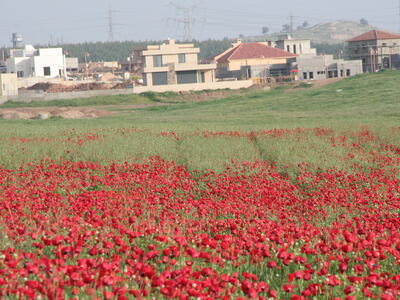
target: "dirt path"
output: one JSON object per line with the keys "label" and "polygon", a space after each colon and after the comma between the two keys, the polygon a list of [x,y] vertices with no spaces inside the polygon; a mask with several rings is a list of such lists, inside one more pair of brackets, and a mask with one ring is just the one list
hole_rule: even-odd
{"label": "dirt path", "polygon": [[343,80],[345,78],[331,78],[329,79],[320,80],[312,81],[306,81],[311,83],[311,86],[307,88],[300,88],[298,87],[292,88],[285,90],[285,93],[291,93],[304,90],[315,89],[320,88],[333,83]]}

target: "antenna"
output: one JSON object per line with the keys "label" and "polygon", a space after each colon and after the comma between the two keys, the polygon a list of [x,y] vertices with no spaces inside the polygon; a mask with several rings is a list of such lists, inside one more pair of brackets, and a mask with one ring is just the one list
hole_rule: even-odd
{"label": "antenna", "polygon": [[177,11],[177,14],[182,14],[182,18],[178,18],[172,19],[178,23],[182,23],[184,26],[183,33],[183,39],[187,41],[191,41],[193,38],[192,32],[194,23],[197,21],[194,17],[193,19],[193,12],[198,6],[198,4],[193,5],[189,7],[183,7],[176,4],[170,1],[170,5],[174,7]]}
{"label": "antenna", "polygon": [[113,11],[110,6],[108,10],[108,19],[109,35],[109,41],[113,41],[114,39],[114,32],[113,27],[114,29],[113,18]]}

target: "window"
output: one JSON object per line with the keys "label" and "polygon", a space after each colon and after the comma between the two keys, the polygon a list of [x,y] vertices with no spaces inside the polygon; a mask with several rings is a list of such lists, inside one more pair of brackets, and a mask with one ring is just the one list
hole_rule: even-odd
{"label": "window", "polygon": [[382,43],[383,48],[384,47],[387,47],[387,43]]}
{"label": "window", "polygon": [[166,72],[154,72],[156,73],[152,73],[152,77],[153,85],[167,85],[168,83],[168,73]]}
{"label": "window", "polygon": [[178,54],[178,60],[180,64],[186,63],[186,55],[184,54]]}
{"label": "window", "polygon": [[309,72],[309,77],[310,79],[314,79],[314,75],[313,72]]}
{"label": "window", "polygon": [[162,55],[156,55],[154,56],[153,57],[153,66],[156,67],[161,67],[163,66]]}
{"label": "window", "polygon": [[51,75],[51,71],[50,67],[45,67],[43,68],[44,76],[50,76]]}
{"label": "window", "polygon": [[348,69],[346,71],[346,76],[351,76],[351,71],[352,70]]}
{"label": "window", "polygon": [[307,73],[308,72],[304,72],[303,75],[303,79],[307,79],[308,78]]}
{"label": "window", "polygon": [[293,53],[296,54],[297,54],[297,46],[295,45],[293,45]]}
{"label": "window", "polygon": [[334,72],[334,77],[337,78],[338,76],[338,71],[336,69]]}
{"label": "window", "polygon": [[176,72],[177,79],[177,83],[180,84],[187,84],[198,83],[198,76],[197,71],[178,71],[180,72]]}
{"label": "window", "polygon": [[201,72],[201,82],[204,83],[205,83],[205,72]]}
{"label": "window", "polygon": [[20,78],[24,77],[24,72],[22,71],[17,71],[17,77]]}
{"label": "window", "polygon": [[301,54],[303,53],[302,48],[302,44],[299,44],[300,55]]}
{"label": "window", "polygon": [[342,68],[340,71],[340,77],[344,77],[344,71]]}
{"label": "window", "polygon": [[287,45],[287,52],[290,52],[290,47],[291,46]]}

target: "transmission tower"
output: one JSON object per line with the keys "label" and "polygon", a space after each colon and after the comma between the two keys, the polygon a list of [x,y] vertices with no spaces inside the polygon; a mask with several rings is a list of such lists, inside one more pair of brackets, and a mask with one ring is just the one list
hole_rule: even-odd
{"label": "transmission tower", "polygon": [[175,22],[183,24],[183,39],[187,41],[191,41],[193,38],[192,32],[193,30],[193,25],[195,24],[196,20],[193,16],[194,9],[195,10],[198,6],[198,4],[190,6],[191,7],[183,7],[176,4],[170,1],[170,5],[174,7],[177,11],[177,15],[182,15],[182,17],[173,19]]}
{"label": "transmission tower", "polygon": [[114,39],[114,30],[113,15],[113,11],[109,6],[108,13],[108,19],[109,35],[109,41],[113,41]]}

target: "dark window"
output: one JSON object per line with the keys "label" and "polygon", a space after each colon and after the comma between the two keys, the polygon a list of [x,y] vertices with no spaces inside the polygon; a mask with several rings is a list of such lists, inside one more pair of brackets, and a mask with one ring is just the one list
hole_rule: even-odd
{"label": "dark window", "polygon": [[287,45],[287,51],[290,52],[290,47],[291,46]]}
{"label": "dark window", "polygon": [[152,73],[153,86],[154,85],[167,85],[168,83],[168,73],[166,72],[154,72],[156,73]]}
{"label": "dark window", "polygon": [[180,64],[181,63],[182,65],[182,63],[186,63],[186,55],[184,54],[178,54],[178,59]]}
{"label": "dark window", "polygon": [[328,76],[329,78],[333,78],[333,72],[332,71],[328,71]]}
{"label": "dark window", "polygon": [[344,77],[344,70],[340,70],[340,76],[343,77]]}
{"label": "dark window", "polygon": [[334,77],[337,78],[338,76],[338,71],[336,69],[334,72]]}
{"label": "dark window", "polygon": [[314,79],[314,75],[313,72],[309,72],[309,77],[310,79]]}
{"label": "dark window", "polygon": [[300,55],[301,53],[302,55],[302,44],[299,44]]}
{"label": "dark window", "polygon": [[308,72],[304,72],[303,75],[303,79],[307,79],[308,78],[307,73]]}
{"label": "dark window", "polygon": [[293,45],[293,53],[296,54],[297,54],[297,49],[296,45]]}
{"label": "dark window", "polygon": [[45,67],[43,68],[44,76],[50,76],[51,75],[51,71],[50,67]]}
{"label": "dark window", "polygon": [[24,77],[24,72],[22,71],[17,71],[17,77],[20,78]]}
{"label": "dark window", "polygon": [[346,76],[351,76],[351,71],[352,70],[348,69],[346,71]]}
{"label": "dark window", "polygon": [[383,48],[384,47],[387,47],[387,43],[382,43]]}
{"label": "dark window", "polygon": [[153,66],[156,67],[161,67],[163,66],[163,62],[162,57],[161,55],[156,55],[154,56],[153,57]]}
{"label": "dark window", "polygon": [[196,83],[198,82],[197,77],[197,71],[182,71],[176,73],[177,75],[177,83],[180,84],[187,84]]}
{"label": "dark window", "polygon": [[205,72],[201,72],[201,82],[204,83],[205,83]]}

